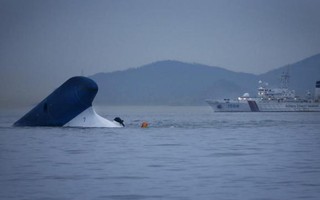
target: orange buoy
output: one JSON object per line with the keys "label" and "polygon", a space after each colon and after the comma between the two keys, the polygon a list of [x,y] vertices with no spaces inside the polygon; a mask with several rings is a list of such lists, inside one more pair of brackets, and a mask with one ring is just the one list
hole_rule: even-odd
{"label": "orange buoy", "polygon": [[142,128],[148,128],[148,123],[146,122],[142,122],[141,127]]}

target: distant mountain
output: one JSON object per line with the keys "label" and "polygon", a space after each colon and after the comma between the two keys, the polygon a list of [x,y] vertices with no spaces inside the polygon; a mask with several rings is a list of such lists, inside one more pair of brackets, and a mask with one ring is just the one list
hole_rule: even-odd
{"label": "distant mountain", "polygon": [[100,73],[91,77],[98,83],[100,88],[96,100],[97,103],[110,104],[115,105],[119,104],[140,105],[185,105],[202,104],[205,98],[222,97],[233,97],[250,89],[249,85],[255,83],[257,79],[254,75],[250,74],[233,72],[217,67],[211,67],[199,64],[191,64],[175,61],[162,61],[153,63],[134,69],[109,73]]}
{"label": "distant mountain", "polygon": [[[95,102],[99,104],[116,105],[203,105],[206,98],[234,98],[246,92],[255,95],[259,80],[267,81],[272,85],[278,85],[279,81],[279,77],[284,70],[286,70],[287,66],[281,67],[261,75],[257,75],[246,73],[233,72],[219,67],[215,67],[198,64],[193,64],[176,61],[168,60],[166,61],[160,61],[136,68],[120,71],[108,73],[100,73],[90,76],[99,84],[99,91],[97,96]],[[292,80],[292,88],[298,88],[297,91],[299,92],[314,88],[315,80],[320,80],[320,54],[290,65],[289,69]]]}

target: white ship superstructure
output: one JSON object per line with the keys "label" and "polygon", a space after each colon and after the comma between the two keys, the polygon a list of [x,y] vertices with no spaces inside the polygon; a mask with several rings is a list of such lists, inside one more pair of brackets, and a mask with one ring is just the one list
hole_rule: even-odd
{"label": "white ship superstructure", "polygon": [[235,100],[226,99],[222,100],[212,100],[210,99],[206,101],[212,108],[215,112],[320,112],[320,81],[316,82],[315,92],[314,99],[309,91],[306,96],[307,97],[301,98],[297,97],[294,90],[289,90],[288,87],[289,77],[288,73],[284,73],[281,77],[281,83],[280,88],[269,88],[267,83],[263,83],[262,81],[259,81],[259,85],[257,97],[252,97],[247,93]]}

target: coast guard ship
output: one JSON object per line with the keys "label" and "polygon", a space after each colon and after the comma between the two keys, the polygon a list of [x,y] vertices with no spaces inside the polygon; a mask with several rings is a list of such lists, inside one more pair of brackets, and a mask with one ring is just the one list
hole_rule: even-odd
{"label": "coast guard ship", "polygon": [[281,83],[280,88],[269,88],[267,83],[263,83],[262,81],[259,81],[259,85],[257,97],[252,97],[247,93],[237,99],[233,100],[228,99],[220,100],[215,100],[209,99],[205,101],[213,108],[214,112],[320,112],[320,81],[317,81],[316,84],[314,98],[309,91],[306,97],[302,98],[297,97],[294,90],[288,90],[289,74],[284,72],[281,77]]}

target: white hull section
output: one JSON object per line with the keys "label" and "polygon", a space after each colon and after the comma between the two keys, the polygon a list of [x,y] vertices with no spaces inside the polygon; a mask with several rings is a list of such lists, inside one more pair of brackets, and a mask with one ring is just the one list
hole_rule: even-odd
{"label": "white hull section", "polygon": [[216,112],[320,112],[320,103],[305,103],[299,102],[301,103],[281,102],[266,102],[252,101],[254,100],[248,101],[231,101],[227,102],[225,101],[221,101],[207,100],[207,103],[211,106],[215,113]]}
{"label": "white hull section", "polygon": [[66,124],[65,123],[64,127],[123,127],[121,124],[115,121],[110,121],[98,115],[92,107],[89,107],[81,113]]}
{"label": "white hull section", "polygon": [[257,103],[257,104],[261,112],[320,112],[320,104],[318,103],[288,103],[290,102],[284,103],[274,103],[262,102]]}

